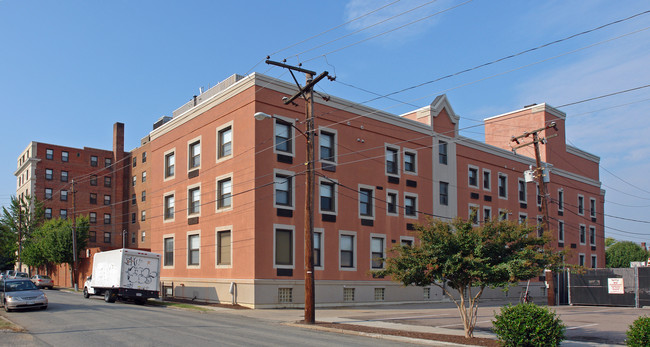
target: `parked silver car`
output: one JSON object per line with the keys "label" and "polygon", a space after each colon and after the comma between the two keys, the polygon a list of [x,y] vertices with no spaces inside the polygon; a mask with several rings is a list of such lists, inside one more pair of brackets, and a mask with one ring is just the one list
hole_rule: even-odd
{"label": "parked silver car", "polygon": [[27,279],[6,279],[1,281],[0,282],[0,301],[7,312],[15,309],[34,308],[46,309],[48,305],[48,299],[44,292],[37,288],[31,280]]}
{"label": "parked silver car", "polygon": [[45,288],[53,289],[53,281],[50,277],[46,275],[42,275],[38,274],[31,277],[31,281],[40,289]]}

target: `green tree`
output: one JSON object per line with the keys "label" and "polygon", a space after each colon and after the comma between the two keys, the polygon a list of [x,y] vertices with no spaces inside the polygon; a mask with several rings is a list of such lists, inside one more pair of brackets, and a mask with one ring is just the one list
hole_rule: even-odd
{"label": "green tree", "polygon": [[623,268],[630,267],[630,262],[637,261],[647,261],[648,257],[648,252],[639,245],[630,241],[619,241],[607,248],[605,252],[606,263],[606,267],[611,268]]}
{"label": "green tree", "polygon": [[606,248],[611,246],[615,243],[617,242],[614,238],[610,237],[606,237],[605,240],[605,246]]}
{"label": "green tree", "polygon": [[46,236],[43,228],[36,229],[24,243],[21,255],[22,261],[27,265],[31,267],[38,268],[49,263],[44,251],[45,246]]}
{"label": "green tree", "polygon": [[[42,238],[40,242],[42,251],[48,261],[54,264],[61,264],[66,263],[72,265],[73,261],[72,221],[69,219],[64,220],[60,219],[53,219],[43,224],[41,228]],[[86,247],[89,233],[89,222],[87,217],[78,217],[76,220],[76,227],[77,249],[79,254]]]}
{"label": "green tree", "polygon": [[[0,248],[10,250],[18,251],[18,262],[20,267],[22,261],[20,257],[22,249],[23,242],[29,238],[43,220],[44,213],[43,204],[34,197],[28,196],[21,198],[12,196],[9,206],[2,208],[2,215],[0,218],[0,225],[2,225],[3,233],[13,233],[15,237],[4,237],[0,238],[0,242],[6,242],[13,243],[14,247],[4,243]],[[18,245],[15,245],[17,241]]]}
{"label": "green tree", "polygon": [[476,322],[479,300],[486,287],[505,287],[540,275],[544,269],[555,269],[560,262],[560,253],[553,252],[547,245],[548,236],[537,237],[535,227],[508,221],[489,221],[480,227],[473,227],[471,222],[456,219],[450,223],[432,219],[426,225],[415,228],[421,243],[411,246],[396,246],[391,251],[384,270],[377,271],[376,275],[391,276],[392,280],[407,285],[427,286],[434,285],[438,287],[456,304],[463,322],[466,337],[472,337]]}
{"label": "green tree", "polygon": [[13,269],[16,261],[17,244],[17,234],[10,230],[10,228],[0,222],[0,270]]}

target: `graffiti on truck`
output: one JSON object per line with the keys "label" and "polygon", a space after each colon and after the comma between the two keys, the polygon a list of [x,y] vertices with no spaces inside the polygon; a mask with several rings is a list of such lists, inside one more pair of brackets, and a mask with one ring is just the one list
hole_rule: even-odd
{"label": "graffiti on truck", "polygon": [[126,286],[132,288],[141,288],[145,285],[150,284],[156,280],[158,276],[156,269],[152,269],[157,263],[150,260],[132,256],[125,258],[126,272]]}

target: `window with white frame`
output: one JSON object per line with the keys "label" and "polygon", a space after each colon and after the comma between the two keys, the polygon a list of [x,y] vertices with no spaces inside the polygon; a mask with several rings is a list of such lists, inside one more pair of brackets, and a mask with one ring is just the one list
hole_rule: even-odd
{"label": "window with white frame", "polygon": [[400,245],[403,246],[408,247],[412,247],[414,243],[414,237],[410,236],[400,236]]}
{"label": "window with white frame", "polygon": [[53,149],[46,149],[46,159],[51,160],[53,159],[53,153],[54,153]]}
{"label": "window with white frame", "polygon": [[579,266],[585,266],[585,255],[583,254],[579,254]]}
{"label": "window with white frame", "polygon": [[142,202],[146,201],[146,191],[143,190],[141,193],[141,200]]}
{"label": "window with white frame", "polygon": [[448,155],[447,157],[448,149],[448,143],[444,141],[438,141],[438,151],[439,163],[442,164],[447,165],[448,161]]}
{"label": "window with white frame", "polygon": [[558,198],[557,205],[558,211],[563,211],[564,207],[564,193],[562,189],[558,189]]}
{"label": "window with white frame", "polygon": [[520,203],[525,203],[527,202],[527,198],[526,183],[523,179],[518,179],[518,198]]}
{"label": "window with white frame", "polygon": [[276,172],[275,177],[274,183],[275,195],[275,206],[286,208],[287,207],[293,207],[293,175],[281,173]]}
{"label": "window with white frame", "polygon": [[411,174],[417,174],[417,152],[412,150],[405,149],[404,152],[404,171]]}
{"label": "window with white frame", "polygon": [[62,162],[68,162],[69,160],[69,152],[65,151],[62,151],[61,156]]}
{"label": "window with white frame", "polygon": [[285,121],[275,118],[275,150],[278,152],[282,152],[292,154],[293,152],[292,137],[293,139],[293,130],[291,124]]}
{"label": "window with white frame", "polygon": [[132,186],[134,187],[136,186],[137,178],[135,175],[133,176],[132,177]]}
{"label": "window with white frame", "polygon": [[591,268],[596,269],[597,267],[597,256],[595,255],[591,255]]}
{"label": "window with white frame", "polygon": [[90,159],[90,165],[93,167],[97,167],[98,165],[98,157],[96,156],[91,156]]}
{"label": "window with white frame", "polygon": [[480,217],[479,206],[474,204],[469,204],[468,213],[468,219],[471,221],[473,225],[478,225],[479,223]]}
{"label": "window with white frame", "polygon": [[503,221],[508,220],[508,211],[504,209],[499,209],[499,217],[498,217],[500,221]]}
{"label": "window with white frame", "polygon": [[142,210],[141,213],[141,221],[146,221],[146,210]]}
{"label": "window with white frame", "polygon": [[228,209],[232,207],[232,177],[224,177],[226,178],[217,179],[217,210]]}
{"label": "window with white frame", "polygon": [[142,182],[146,182],[146,179],[147,175],[146,171],[143,171],[141,175],[141,180]]}
{"label": "window with white frame", "polygon": [[383,261],[384,255],[385,238],[383,235],[381,236],[376,235],[371,237],[371,269],[381,269],[384,265]]}
{"label": "window with white frame", "polygon": [[478,188],[478,168],[474,166],[469,166],[468,169],[468,185],[471,187]]}
{"label": "window with white frame", "polygon": [[224,128],[217,130],[218,142],[218,147],[217,151],[218,159],[224,158],[232,155],[232,125],[229,125]]}
{"label": "window with white frame", "polygon": [[318,230],[314,230],[313,237],[313,261],[314,267],[323,267],[323,258],[322,260],[323,254],[323,233],[322,228]]}
{"label": "window with white frame", "polygon": [[188,215],[200,214],[201,198],[201,193],[200,186],[196,186],[188,189]]}
{"label": "window with white frame", "polygon": [[231,230],[218,230],[217,233],[217,257],[216,262],[217,266],[227,266],[231,265]]}
{"label": "window with white frame", "polygon": [[106,243],[110,244],[111,242],[111,233],[109,232],[104,232],[104,243]]}
{"label": "window with white frame", "polygon": [[166,179],[169,178],[173,178],[175,175],[175,154],[173,150],[164,155],[164,175]]}
{"label": "window with white frame", "polygon": [[275,268],[293,268],[294,250],[294,238],[293,236],[294,232],[293,228],[277,227],[275,229],[275,251],[274,249],[275,257]]}
{"label": "window with white frame", "polygon": [[365,217],[374,217],[374,206],[373,202],[374,190],[370,188],[364,187],[359,187],[359,212],[360,216]]}
{"label": "window with white frame", "polygon": [[[67,219],[68,214],[67,213],[67,209],[61,209],[60,212],[60,218],[64,220]],[[109,223],[104,223],[106,224],[110,224],[110,214],[108,215],[109,217]]]}
{"label": "window with white frame", "polygon": [[164,246],[163,255],[163,266],[170,267],[174,265],[174,237],[166,237],[165,239],[164,237],[163,248]]}
{"label": "window with white frame", "polygon": [[404,214],[406,217],[417,218],[417,208],[418,210],[417,201],[417,195],[413,194],[405,194],[404,199]]}
{"label": "window with white frame", "polygon": [[52,208],[45,208],[44,215],[45,219],[51,219],[52,217]]}
{"label": "window with white frame", "polygon": [[440,194],[439,199],[440,205],[447,206],[448,206],[449,200],[449,184],[448,182],[444,182],[440,181],[439,184],[440,191],[439,194]]}
{"label": "window with white frame", "polygon": [[596,199],[592,198],[590,198],[590,217],[592,218],[596,218]]}
{"label": "window with white frame", "polygon": [[111,195],[104,195],[104,205],[111,205]]}
{"label": "window with white frame", "polygon": [[332,162],[336,162],[336,157],[335,141],[336,137],[334,132],[321,130],[319,137],[319,141],[320,159],[324,161]]}
{"label": "window with white frame", "polygon": [[45,188],[45,199],[51,199],[52,197],[52,192],[53,192],[51,188]]}
{"label": "window with white frame", "polygon": [[560,220],[558,222],[558,242],[564,242],[564,228],[565,226],[564,221]]}
{"label": "window with white frame", "polygon": [[487,191],[490,191],[491,189],[491,171],[487,169],[483,169],[482,171],[483,175],[483,189]]}
{"label": "window with white frame", "polygon": [[[104,216],[104,224],[111,224],[111,214],[109,214],[105,213]],[[67,215],[67,210],[66,213]]]}
{"label": "window with white frame", "polygon": [[507,199],[508,195],[507,182],[507,175],[503,174],[504,173],[499,173],[498,176],[498,194],[500,198],[502,198]]}
{"label": "window with white frame", "polygon": [[[95,212],[90,212],[89,215],[89,222],[92,223],[96,223],[97,221],[97,213]],[[50,215],[51,213],[51,208],[50,210]]]}
{"label": "window with white frame", "polygon": [[340,268],[345,269],[352,269],[356,267],[356,263],[355,254],[356,245],[355,234],[351,233],[340,233],[339,238],[340,262]]}
{"label": "window with white frame", "polygon": [[594,226],[590,226],[589,229],[589,235],[590,245],[592,246],[596,246],[596,229]]}
{"label": "window with white frame", "polygon": [[45,179],[48,180],[52,180],[53,178],[53,170],[51,169],[46,169],[45,172]]}
{"label": "window with white frame", "polygon": [[332,213],[336,213],[336,202],[335,193],[336,191],[334,183],[329,181],[324,180],[320,182],[319,190],[320,200],[320,212]]}
{"label": "window with white frame", "polygon": [[188,258],[188,266],[198,266],[200,263],[200,234],[188,234],[188,252],[187,250]]}
{"label": "window with white frame", "polygon": [[580,215],[584,215],[584,196],[580,195],[578,195],[578,214]]}
{"label": "window with white frame", "polygon": [[63,170],[62,172],[61,170],[61,182],[68,182],[68,171]]}
{"label": "window with white frame", "polygon": [[519,223],[522,224],[526,224],[528,218],[526,213],[519,213]]}
{"label": "window with white frame", "polygon": [[483,220],[486,222],[490,221],[492,218],[491,211],[491,207],[487,206],[484,206],[483,209]]}
{"label": "window with white frame", "polygon": [[164,196],[164,219],[167,220],[173,220],[174,218],[175,204],[175,197],[173,193]]}
{"label": "window with white frame", "polygon": [[397,207],[398,205],[398,192],[393,190],[387,190],[386,197],[387,206],[386,209],[387,215],[398,215]]}
{"label": "window with white frame", "polygon": [[146,238],[146,233],[145,231],[141,231],[141,242],[145,242]]}
{"label": "window with white frame", "polygon": [[188,167],[190,170],[192,169],[199,168],[200,167],[201,159],[201,144],[200,139],[199,139],[189,143],[188,148],[188,158],[189,160]]}
{"label": "window with white frame", "polygon": [[399,172],[399,149],[394,147],[386,147],[385,151],[386,163],[386,174],[397,175]]}
{"label": "window with white frame", "polygon": [[586,226],[582,224],[580,224],[579,229],[579,241],[582,245],[586,244]]}

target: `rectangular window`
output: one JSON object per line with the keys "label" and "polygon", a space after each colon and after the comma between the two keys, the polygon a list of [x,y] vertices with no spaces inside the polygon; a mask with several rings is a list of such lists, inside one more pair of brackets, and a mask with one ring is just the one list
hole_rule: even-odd
{"label": "rectangular window", "polygon": [[519,222],[520,224],[524,224],[527,223],[527,214],[525,213],[519,213]]}
{"label": "rectangular window", "polygon": [[174,194],[169,194],[171,195],[166,195],[164,198],[164,219],[173,219],[174,217],[174,211],[175,199]]}
{"label": "rectangular window", "polygon": [[61,158],[62,162],[68,162],[69,160],[69,152],[65,151],[62,151],[61,154]]}
{"label": "rectangular window", "polygon": [[590,217],[592,218],[596,218],[596,199],[592,198],[590,198]]}
{"label": "rectangular window", "polygon": [[291,125],[289,123],[276,119],[275,126],[275,145],[276,151],[281,152],[292,153],[292,137],[293,137]]}
{"label": "rectangular window", "polygon": [[486,222],[490,221],[492,217],[491,214],[491,208],[487,206],[484,206],[483,211],[483,220]]}
{"label": "rectangular window", "polygon": [[137,203],[136,194],[134,194],[136,193],[132,194],[131,201],[132,205],[136,205]]}
{"label": "rectangular window", "polygon": [[45,188],[45,199],[51,199],[52,197],[52,189],[50,188]]}
{"label": "rectangular window", "polygon": [[275,183],[274,181],[275,191],[275,204],[282,206],[293,206],[292,201],[292,177],[290,176],[280,174],[276,174]]}
{"label": "rectangular window", "polygon": [[63,201],[67,201],[68,199],[68,194],[67,190],[61,190],[60,193],[60,200]]}
{"label": "rectangular window", "polygon": [[134,224],[135,224],[137,219],[136,218],[136,213],[134,212],[132,213],[131,214],[131,223]]}
{"label": "rectangular window", "polygon": [[499,220],[502,221],[508,220],[508,211],[503,209],[499,209]]}
{"label": "rectangular window", "polygon": [[53,149],[46,149],[46,159],[51,160],[53,159]]}
{"label": "rectangular window", "polygon": [[145,231],[141,231],[141,242],[145,242],[146,238],[146,233]]}
{"label": "rectangular window", "polygon": [[355,263],[354,260],[354,235],[340,235],[340,264],[341,268],[353,268]]}
{"label": "rectangular window", "polygon": [[469,167],[468,170],[468,185],[471,187],[478,188],[478,168],[474,167]]}
{"label": "rectangular window", "polygon": [[384,301],[385,292],[385,288],[374,288],[374,300],[377,301]]}
{"label": "rectangular window", "polygon": [[96,232],[94,231],[89,231],[89,241],[92,242],[96,242]]}
{"label": "rectangular window", "polygon": [[389,174],[398,174],[398,150],[394,148],[386,148],[386,154],[385,152],[386,160],[386,173]]}
{"label": "rectangular window", "polygon": [[292,303],[293,301],[292,288],[278,288],[278,301],[281,303]]}
{"label": "rectangular window", "polygon": [[146,171],[143,171],[141,175],[141,180],[142,182],[146,182],[146,179],[147,175]]}
{"label": "rectangular window", "polygon": [[142,202],[146,201],[146,191],[142,191],[141,194],[141,200]]}
{"label": "rectangular window", "polygon": [[111,241],[111,233],[109,232],[104,232],[104,243],[109,243],[110,245]]}
{"label": "rectangular window", "polygon": [[107,167],[107,168],[111,166],[112,164],[112,159],[110,158],[105,158],[105,167]]}
{"label": "rectangular window", "polygon": [[564,242],[564,222],[562,221],[558,221],[558,242]]}
{"label": "rectangular window", "polygon": [[524,180],[523,179],[519,179],[518,182],[518,194],[519,202],[524,203],[528,202],[527,201],[526,196],[527,198],[526,188],[526,184]]}
{"label": "rectangular window", "polygon": [[586,226],[584,225],[580,225],[579,228],[579,238],[580,244],[586,244]]}
{"label": "rectangular window", "polygon": [[104,195],[104,205],[111,205],[111,196],[109,195]]}
{"label": "rectangular window", "polygon": [[225,128],[218,131],[218,158],[226,157],[232,155],[232,128],[233,127],[229,126]]}
{"label": "rectangular window", "polygon": [[498,178],[498,193],[500,198],[506,198],[507,200],[507,176],[503,174],[499,173]]}
{"label": "rectangular window", "polygon": [[231,265],[231,233],[230,229],[225,231],[221,231],[217,232],[217,265]]}
{"label": "rectangular window", "polygon": [[350,288],[344,287],[343,290],[343,301],[346,302],[351,302],[355,301],[355,288]]}
{"label": "rectangular window", "polygon": [[97,216],[96,212],[90,212],[89,215],[89,222],[92,223],[96,223],[97,221]]}
{"label": "rectangular window", "polygon": [[111,187],[112,183],[111,177],[109,176],[104,176],[104,187]]}
{"label": "rectangular window", "polygon": [[335,212],[335,198],[334,194],[335,190],[334,184],[329,182],[321,182],[319,187],[320,199],[320,211]]}
{"label": "rectangular window", "polygon": [[193,235],[188,235],[188,265],[193,266],[199,265],[200,255],[200,234],[195,234]]}
{"label": "rectangular window", "polygon": [[135,168],[137,165],[137,157],[134,156],[132,160],[132,168]]}
{"label": "rectangular window", "polygon": [[61,171],[61,182],[68,182],[68,171]]}
{"label": "rectangular window", "polygon": [[167,237],[169,238],[164,238],[164,266],[173,266],[174,264],[174,238],[172,237]]}
{"label": "rectangular window", "polygon": [[404,201],[404,212],[405,216],[409,216],[414,217],[417,215],[417,198],[414,196],[406,196],[405,194]]}
{"label": "rectangular window", "polygon": [[578,214],[580,215],[584,215],[584,198],[582,195],[578,195]]}
{"label": "rectangular window", "polygon": [[439,183],[440,187],[440,194],[439,201],[441,205],[446,206],[447,206],[449,201],[448,192],[449,183],[445,182],[441,182]]}
{"label": "rectangular window", "polygon": [[90,178],[90,185],[93,186],[97,186],[97,176],[95,175],[91,175]]}
{"label": "rectangular window", "polygon": [[111,224],[111,214],[104,214],[104,224]]}
{"label": "rectangular window", "polygon": [[60,212],[60,218],[64,220],[67,219],[67,210],[65,209],[61,209]]}
{"label": "rectangular window", "polygon": [[321,131],[319,136],[320,154],[320,159],[326,161],[334,162],[336,153],[334,145],[335,143],[335,135],[329,132]]}
{"label": "rectangular window", "polygon": [[579,254],[579,266],[585,266],[585,255],[583,254]]}
{"label": "rectangular window", "polygon": [[442,164],[446,165],[448,163],[447,152],[447,142],[443,141],[439,141],[438,145],[439,163]]}
{"label": "rectangular window", "polygon": [[189,169],[197,168],[200,167],[200,157],[201,147],[200,140],[195,142],[194,142],[189,145]]}
{"label": "rectangular window", "polygon": [[589,229],[589,235],[590,245],[592,246],[596,246],[596,230],[594,226],[590,226]]}
{"label": "rectangular window", "polygon": [[45,172],[45,179],[48,180],[52,180],[53,178],[53,170],[51,169],[46,169]]}
{"label": "rectangular window", "polygon": [[563,190],[559,189],[561,190],[558,190],[558,202],[557,200],[558,211],[563,211],[564,207],[564,197]]}
{"label": "rectangular window", "polygon": [[597,269],[597,256],[595,255],[591,255],[591,267],[595,269],[596,267]]}
{"label": "rectangular window", "polygon": [[52,217],[52,209],[50,208],[45,208],[44,214],[46,219],[51,219]]}
{"label": "rectangular window", "polygon": [[491,171],[483,169],[483,189],[488,191],[491,190]]}
{"label": "rectangular window", "polygon": [[361,188],[359,191],[359,211],[361,216],[365,216],[372,217],[373,215],[373,190],[369,189]]}
{"label": "rectangular window", "polygon": [[91,156],[90,159],[90,163],[91,167],[97,167],[98,165],[98,157],[96,156]]}
{"label": "rectangular window", "polygon": [[147,160],[147,154],[148,153],[144,152],[142,154],[142,163],[145,163]]}
{"label": "rectangular window", "polygon": [[136,176],[132,176],[132,186],[134,187],[136,186],[137,178]]}
{"label": "rectangular window", "polygon": [[479,206],[475,205],[469,205],[469,220],[471,220],[472,224],[477,225],[479,224],[480,217],[479,214]]}
{"label": "rectangular window", "polygon": [[146,219],[146,210],[142,210],[141,213],[141,221],[145,221]]}
{"label": "rectangular window", "polygon": [[405,149],[404,156],[404,171],[407,172],[412,173],[416,173],[417,171],[417,164],[416,153],[414,152],[406,151]]}
{"label": "rectangular window", "polygon": [[165,178],[173,177],[175,174],[175,158],[174,151],[170,153],[166,154],[164,159],[165,167]]}
{"label": "rectangular window", "polygon": [[374,269],[379,269],[383,268],[384,248],[384,238],[376,237],[371,237],[371,267]]}
{"label": "rectangular window", "polygon": [[293,230],[285,229],[275,229],[275,266],[293,266]]}
{"label": "rectangular window", "polygon": [[136,232],[132,232],[131,237],[131,243],[134,244],[136,243]]}
{"label": "rectangular window", "polygon": [[387,213],[392,214],[397,214],[398,197],[397,193],[393,192],[388,192],[387,195]]}
{"label": "rectangular window", "polygon": [[200,200],[201,196],[200,191],[200,187],[196,187],[188,190],[188,214],[196,214],[200,213],[200,207],[201,203]]}
{"label": "rectangular window", "polygon": [[322,232],[314,231],[313,236],[313,263],[315,267],[322,267]]}
{"label": "rectangular window", "polygon": [[232,193],[232,182],[231,178],[225,178],[217,182],[217,209],[223,209],[231,207],[232,203],[231,201]]}

